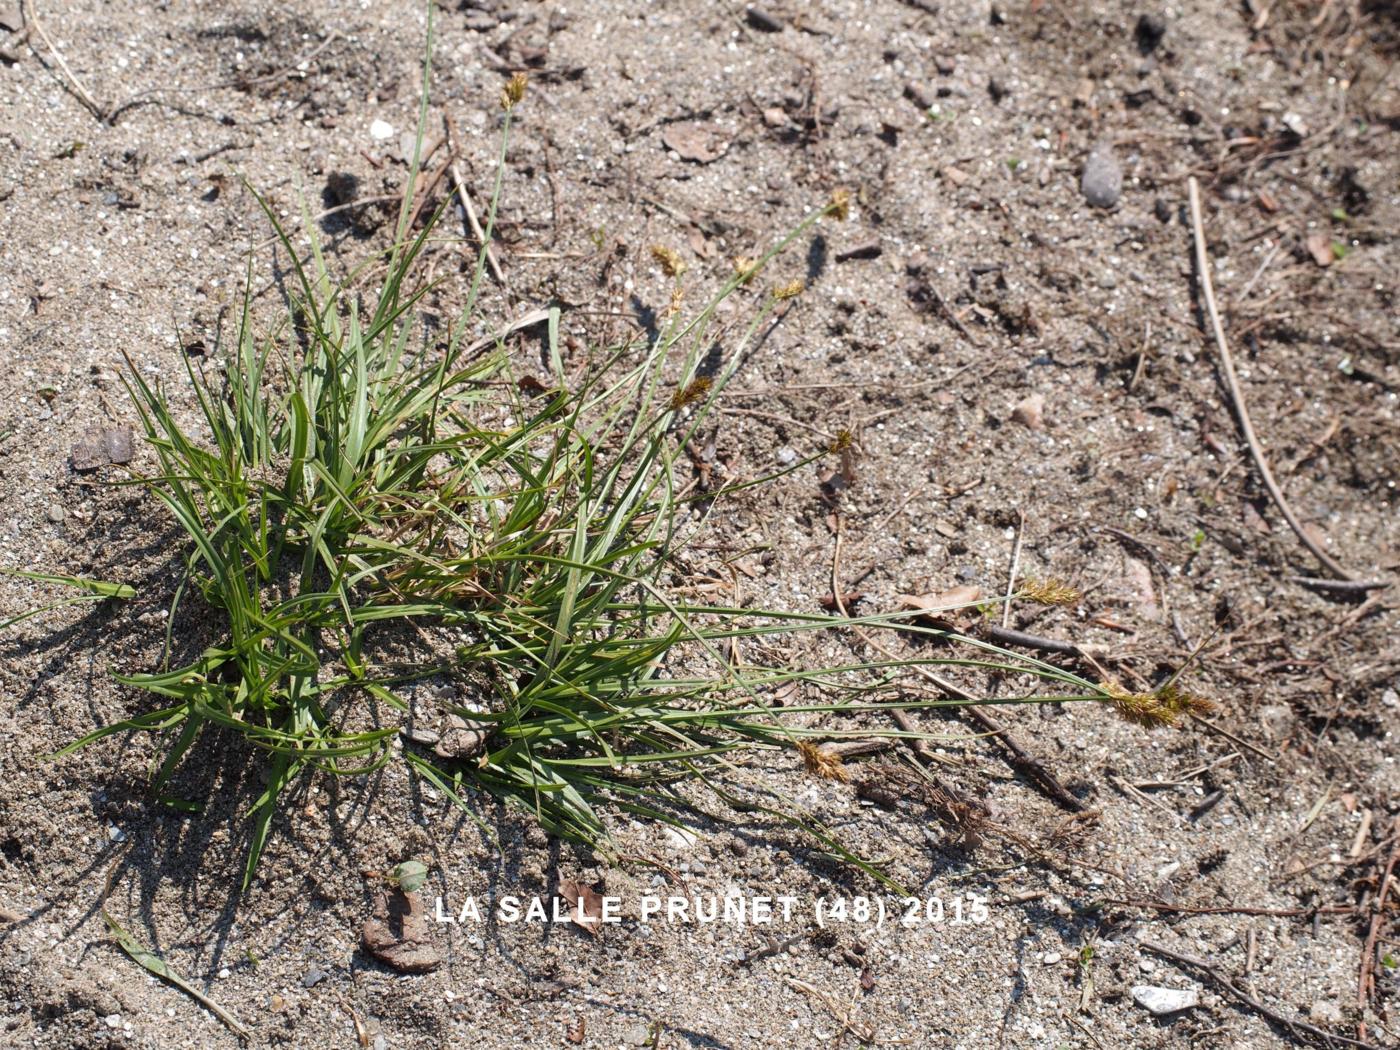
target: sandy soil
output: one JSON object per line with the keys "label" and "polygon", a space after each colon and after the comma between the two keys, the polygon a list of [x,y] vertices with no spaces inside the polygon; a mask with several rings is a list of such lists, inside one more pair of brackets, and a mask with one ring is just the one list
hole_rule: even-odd
{"label": "sandy soil", "polygon": [[[573,346],[621,337],[668,296],[648,246],[676,246],[703,290],[844,186],[857,190],[851,223],[824,227],[779,264],[810,287],[737,378],[714,429],[710,470],[742,478],[854,430],[857,478],[832,507],[815,469],[725,506],[683,569],[739,601],[811,609],[830,590],[837,514],[842,528],[841,578],[871,608],[963,583],[1001,592],[1019,533],[1021,574],[1070,578],[1087,595],[1076,611],[1018,612],[1013,627],[1096,646],[1125,681],[1158,681],[1216,631],[1187,680],[1222,705],[1217,726],[1148,732],[1087,708],[997,712],[1094,815],[1072,819],[963,721],[944,720],[946,772],[1011,830],[970,846],[908,796],[890,808],[775,757],[740,774],[807,806],[926,899],[988,902],[986,922],[814,926],[815,903],[876,892],[787,828],[736,814],[681,835],[617,818],[618,864],[549,840],[526,821],[475,798],[501,845],[405,774],[305,786],[286,813],[250,894],[235,887],[260,768],[242,749],[185,773],[179,789],[207,804],[200,818],[159,809],[144,790],[151,740],[113,740],[55,764],[41,755],[146,703],[109,676],[154,660],[177,564],[170,526],[116,481],[119,468],[75,472],[74,446],[134,419],[118,378],[123,353],[190,407],[180,354],[228,325],[251,248],[261,312],[278,306],[269,234],[243,176],[286,214],[336,205],[347,173],[370,198],[403,189],[402,137],[416,117],[426,12],[405,2],[48,3],[28,41],[0,30],[0,565],[127,579],[153,599],[131,608],[50,613],[0,637],[0,1043],[18,1047],[236,1047],[240,1040],[192,999],[149,977],[111,943],[101,906],[251,1031],[251,1044],[296,1047],[815,1047],[857,1043],[971,1047],[1271,1047],[1303,1039],[1207,976],[1142,945],[1203,958],[1272,1013],[1377,1045],[1400,1045],[1396,974],[1382,965],[1358,1007],[1365,939],[1400,957],[1400,894],[1376,903],[1384,865],[1396,858],[1400,656],[1393,599],[1322,592],[1296,579],[1324,575],[1268,499],[1243,442],[1196,307],[1185,185],[1201,179],[1215,280],[1260,438],[1305,528],[1360,577],[1390,580],[1400,563],[1397,306],[1400,94],[1394,5],[1344,0],[1142,6],[1103,2],[774,2],[760,15],[732,2],[477,3],[440,9],[431,111],[452,115],[466,181],[484,196],[496,151],[497,95],[509,68],[532,74],[507,172],[499,249],[508,287],[493,286],[485,314],[493,323],[557,301]],[[444,964],[426,976],[399,975],[360,950],[377,871],[411,855],[432,861],[426,899],[549,894],[561,878],[603,883],[626,917],[595,940],[572,927],[488,922],[434,926]],[[801,914],[770,929],[638,922],[640,895],[680,892],[790,894]],[[383,213],[370,204],[321,220],[345,267],[384,243]],[[429,259],[444,314],[460,299],[463,250],[451,215]],[[1123,184],[1111,208],[1089,206],[1080,179],[1093,149],[1110,152]],[[1157,1019],[1132,996],[1140,985],[1199,990],[1197,1007]],[[44,589],[0,577],[0,616],[34,607]],[[840,654],[834,637],[763,655],[792,663]]]}

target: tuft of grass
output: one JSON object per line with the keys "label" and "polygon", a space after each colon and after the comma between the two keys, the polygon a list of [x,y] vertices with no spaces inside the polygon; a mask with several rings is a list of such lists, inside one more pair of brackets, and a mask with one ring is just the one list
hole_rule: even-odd
{"label": "tuft of grass", "polygon": [[[958,706],[966,701],[913,699],[897,690],[901,674],[920,664],[1031,675],[1048,691],[996,702],[1097,701],[1128,709],[1123,692],[991,644],[909,621],[929,611],[854,617],[699,605],[678,599],[665,584],[687,529],[703,525],[704,506],[812,463],[832,450],[819,448],[779,473],[695,496],[682,489],[684,451],[783,300],[802,294],[801,282],[786,280],[765,293],[749,280],[824,219],[844,217],[850,197],[841,191],[757,259],[746,259],[693,316],[673,308],[657,339],[596,350],[567,365],[559,345],[559,310],[548,311],[546,344],[552,385],[516,382],[505,346],[469,346],[486,257],[481,248],[463,309],[442,347],[421,336],[417,307],[428,290],[414,278],[437,216],[416,234],[407,227],[414,203],[406,194],[382,277],[365,288],[335,281],[311,221],[305,261],[270,205],[258,198],[291,269],[293,289],[276,326],[262,330],[246,292],[236,333],[213,357],[223,365],[211,376],[186,360],[198,425],[185,424],[166,387],[129,368],[127,388],[158,469],[130,481],[166,512],[184,539],[184,572],[170,602],[169,633],[184,603],[198,602],[218,626],[218,640],[181,666],[169,667],[171,632],[160,668],[116,678],[159,699],[155,709],[95,730],[56,753],[64,756],[114,733],[158,733],[163,750],[150,778],[159,798],[178,769],[235,734],[265,756],[266,787],[253,803],[243,887],[253,878],[286,791],[306,775],[362,776],[396,760],[470,813],[472,784],[530,812],[550,832],[606,850],[611,809],[671,821],[680,798],[665,788],[677,776],[699,776],[724,803],[779,815],[879,879],[885,876],[792,804],[740,798],[717,777],[741,751],[790,748],[814,775],[843,780],[846,770],[818,741],[879,734],[890,710]],[[721,651],[735,641],[856,628],[913,632],[948,642],[928,656],[807,668],[735,665]],[[443,709],[480,727],[479,746],[444,759],[399,736],[419,715],[410,699],[416,684],[452,680],[462,700]],[[748,300],[751,319],[719,368],[707,368],[718,304],[736,295]],[[504,90],[501,154],[483,242],[490,242],[512,126],[526,89],[521,79]],[[763,697],[792,683],[805,683],[821,701],[774,709]],[[132,596],[129,586],[51,577],[84,590],[79,600]],[[798,726],[790,716],[815,712],[842,728]],[[667,249],[655,256],[679,286],[684,269]],[[1071,592],[1052,581],[1029,596],[1055,602]],[[1129,714],[1146,722],[1146,700]]]}

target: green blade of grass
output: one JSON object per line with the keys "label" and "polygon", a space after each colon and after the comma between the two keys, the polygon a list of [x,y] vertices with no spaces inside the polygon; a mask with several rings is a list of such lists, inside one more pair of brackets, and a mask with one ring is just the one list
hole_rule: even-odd
{"label": "green blade of grass", "polygon": [[176,988],[203,1006],[241,1039],[246,1041],[251,1039],[251,1032],[241,1024],[234,1015],[191,985],[154,952],[144,947],[103,908],[102,913],[103,919],[117,944],[124,952],[146,971]]}

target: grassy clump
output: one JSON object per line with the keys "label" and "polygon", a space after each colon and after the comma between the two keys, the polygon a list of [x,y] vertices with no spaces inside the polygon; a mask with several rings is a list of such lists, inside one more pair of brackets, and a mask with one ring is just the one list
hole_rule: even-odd
{"label": "grassy clump", "polygon": [[[823,218],[842,218],[849,201],[840,193],[758,260],[747,260],[708,303],[686,318],[675,253],[655,256],[678,283],[665,328],[655,339],[599,351],[570,372],[560,354],[558,312],[547,319],[550,383],[517,383],[504,346],[467,346],[486,257],[481,249],[461,318],[449,329],[445,347],[421,338],[418,306],[427,290],[411,281],[434,224],[411,236],[407,198],[383,278],[369,288],[334,282],[310,221],[312,249],[306,261],[265,203],[295,279],[280,325],[260,333],[245,293],[241,322],[214,378],[188,365],[199,425],[186,426],[163,388],[129,369],[129,389],[159,470],[130,482],[164,506],[186,541],[183,576],[172,598],[169,632],[194,594],[218,626],[219,640],[180,667],[117,677],[162,699],[158,709],[99,729],[63,749],[62,755],[115,732],[152,731],[164,741],[152,784],[159,795],[179,766],[234,732],[267,757],[267,787],[255,801],[245,887],[265,846],[281,796],[297,778],[314,771],[354,777],[398,760],[467,809],[464,784],[471,782],[530,811],[552,832],[594,845],[606,843],[601,804],[670,819],[658,789],[665,778],[711,770],[737,748],[793,747],[813,773],[840,778],[839,763],[813,743],[854,731],[863,714],[889,711],[879,692],[915,662],[1033,674],[1060,691],[1040,699],[1117,701],[1114,692],[1050,665],[906,621],[910,614],[849,618],[700,606],[677,601],[663,584],[686,523],[704,519],[680,488],[677,461],[780,300],[800,293],[800,283],[759,292],[755,275]],[[805,669],[734,666],[719,651],[728,640],[852,627],[912,630],[981,647],[978,653]],[[469,699],[446,710],[475,724],[480,746],[446,759],[395,738],[416,717],[408,696],[415,683],[445,678]],[[752,299],[752,321],[721,367],[707,369],[716,307],[735,294]],[[813,684],[826,702],[772,710],[762,697],[795,680]],[[821,730],[785,723],[788,715],[816,711],[846,715],[846,728]],[[523,80],[504,93],[503,159]],[[841,844],[801,814],[778,807],[840,854]],[[962,701],[905,700],[904,707],[953,706]],[[486,236],[501,190],[499,171]],[[826,454],[818,448],[791,472]]]}

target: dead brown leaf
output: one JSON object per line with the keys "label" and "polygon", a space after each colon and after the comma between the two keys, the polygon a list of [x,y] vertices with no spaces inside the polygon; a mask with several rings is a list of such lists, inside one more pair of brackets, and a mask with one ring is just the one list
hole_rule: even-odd
{"label": "dead brown leaf", "polygon": [[575,880],[561,880],[559,887],[559,895],[569,904],[571,921],[593,937],[600,937],[602,932],[602,896],[592,888]]}
{"label": "dead brown leaf", "polygon": [[488,740],[496,728],[496,723],[482,720],[470,720],[455,714],[450,714],[440,738],[432,750],[440,757],[451,759],[467,759],[477,755],[484,751]]}
{"label": "dead brown leaf", "polygon": [[1317,231],[1307,237],[1305,243],[1307,249],[1316,264],[1321,267],[1329,267],[1334,261],[1331,236],[1324,231]]}
{"label": "dead brown leaf", "polygon": [[697,163],[709,163],[722,157],[728,150],[730,142],[718,128],[711,124],[700,122],[679,122],[667,126],[662,134],[662,141],[666,148],[672,150],[685,160]]}
{"label": "dead brown leaf", "polygon": [[586,1022],[583,1016],[579,1015],[574,1026],[566,1031],[565,1039],[572,1044],[578,1045],[583,1043],[586,1033]]}
{"label": "dead brown leaf", "polygon": [[1042,394],[1037,393],[1029,396],[1015,406],[1012,413],[1012,419],[1032,430],[1041,430],[1045,428],[1044,415],[1046,400]]}
{"label": "dead brown leaf", "polygon": [[841,593],[839,604],[834,594],[830,592],[820,598],[819,603],[823,609],[829,612],[839,611],[843,607],[848,610],[855,604],[867,597],[864,591],[848,591]]}
{"label": "dead brown leaf", "polygon": [[956,628],[954,621],[963,611],[962,607],[970,605],[981,599],[982,589],[974,585],[960,585],[941,592],[932,592],[920,595],[896,595],[900,608],[919,611],[919,621],[947,630]]}
{"label": "dead brown leaf", "polygon": [[394,969],[408,973],[424,973],[434,969],[441,963],[441,953],[432,941],[432,927],[422,900],[417,893],[406,893],[398,889],[386,889],[379,892],[370,918],[363,924],[362,937],[363,945],[373,956]]}
{"label": "dead brown leaf", "polygon": [[692,251],[702,259],[711,259],[715,254],[715,250],[712,244],[698,228],[692,227],[687,233],[687,242]]}
{"label": "dead brown leaf", "polygon": [[798,699],[800,695],[800,685],[798,681],[792,680],[783,684],[775,690],[771,700],[771,705],[779,707],[786,705]]}

